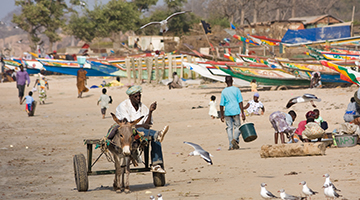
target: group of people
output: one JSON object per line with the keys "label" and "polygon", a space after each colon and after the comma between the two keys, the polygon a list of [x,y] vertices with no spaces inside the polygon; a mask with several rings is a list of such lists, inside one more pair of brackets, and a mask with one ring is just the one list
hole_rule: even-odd
{"label": "group of people", "polygon": [[20,106],[25,100],[26,102],[26,107],[25,109],[29,116],[33,116],[33,111],[35,107],[36,103],[33,97],[32,96],[34,92],[38,91],[39,95],[39,100],[40,104],[45,104],[45,101],[47,97],[46,91],[49,89],[49,84],[45,76],[45,70],[41,70],[38,74],[33,89],[27,94],[29,95],[24,98],[25,88],[26,84],[28,88],[30,83],[30,79],[29,75],[22,65],[20,65],[20,69],[16,74],[16,86],[18,90],[18,94]]}

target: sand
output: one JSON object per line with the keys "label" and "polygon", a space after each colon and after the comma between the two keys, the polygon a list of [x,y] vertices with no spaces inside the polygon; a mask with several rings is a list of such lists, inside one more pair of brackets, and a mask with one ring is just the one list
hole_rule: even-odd
{"label": "sand", "polygon": [[[85,192],[78,192],[74,181],[73,158],[75,154],[86,154],[86,147],[83,142],[84,139],[99,139],[103,137],[113,121],[108,112],[114,112],[118,104],[126,98],[126,87],[116,87],[108,88],[108,93],[114,100],[107,113],[106,119],[102,119],[100,108],[96,103],[101,93],[101,89],[92,89],[81,99],[77,98],[76,78],[72,76],[49,76],[50,88],[46,105],[38,105],[34,117],[28,117],[24,105],[19,105],[15,83],[0,83],[0,90],[0,199],[148,199],[150,195],[163,194],[164,199],[260,199],[260,183],[267,183],[267,189],[276,195],[282,187],[288,194],[301,195],[300,182],[305,180],[310,188],[320,193],[311,199],[325,199],[322,187],[324,181],[323,174],[329,173],[336,186],[342,190],[340,194],[349,199],[359,199],[360,195],[359,189],[360,179],[359,145],[349,148],[327,148],[325,156],[273,158],[260,158],[260,147],[264,144],[274,144],[273,131],[268,118],[271,113],[278,110],[286,112],[285,105],[290,98],[307,93],[316,94],[322,101],[316,103],[322,117],[328,121],[330,133],[343,122],[343,115],[350,98],[356,90],[356,87],[324,89],[304,89],[280,91],[260,91],[260,100],[264,103],[266,110],[265,115],[248,117],[247,122],[254,122],[258,138],[254,141],[246,144],[241,137],[240,150],[228,151],[228,142],[224,124],[218,119],[211,119],[208,113],[208,105],[211,95],[215,95],[219,104],[224,83],[212,83],[174,90],[168,90],[167,86],[143,84],[142,102],[149,106],[152,102],[157,101],[158,107],[154,114],[154,129],[159,130],[168,124],[170,129],[163,143],[166,173],[166,185],[162,187],[154,187],[151,173],[131,173],[130,178],[130,194],[116,194],[112,187],[114,175],[89,176],[89,190]],[[190,157],[186,155],[194,149],[183,143],[184,140],[199,144],[213,155],[214,165],[210,166],[199,157]],[[305,119],[305,113],[312,108],[309,102],[292,106],[298,115],[294,125]],[[93,170],[113,169],[114,165],[102,157],[95,165]],[[89,78],[88,85],[100,84],[103,78]],[[253,93],[242,91],[244,102],[251,100]],[[94,160],[101,150],[94,150]],[[295,171],[297,175],[284,175]],[[32,88],[27,86],[26,93]],[[34,85],[34,77],[30,78]],[[36,101],[38,93],[34,94]]]}

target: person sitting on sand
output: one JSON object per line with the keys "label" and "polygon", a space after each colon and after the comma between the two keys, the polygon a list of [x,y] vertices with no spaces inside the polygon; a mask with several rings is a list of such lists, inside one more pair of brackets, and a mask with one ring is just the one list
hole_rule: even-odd
{"label": "person sitting on sand", "polygon": [[169,89],[176,88],[182,88],[182,86],[181,81],[177,74],[177,72],[173,72],[173,81],[172,81],[168,84],[169,88]]}
{"label": "person sitting on sand", "polygon": [[307,119],[302,121],[298,124],[298,128],[295,130],[295,134],[299,137],[299,139],[304,142],[309,142],[309,140],[305,137],[307,136],[303,137],[302,133],[305,129],[305,125],[307,124],[309,119],[311,118],[313,120],[309,120],[313,122],[315,117],[315,113],[312,111],[308,111],[305,116],[306,118]]}
{"label": "person sitting on sand", "polygon": [[321,76],[319,72],[314,72],[310,75],[312,75],[310,84],[310,88],[321,88],[322,86],[321,80]]}
{"label": "person sitting on sand", "polygon": [[285,113],[280,111],[276,111],[271,114],[270,113],[269,120],[275,130],[274,138],[275,140],[275,144],[278,144],[278,138],[280,133],[280,139],[282,144],[286,143],[285,142],[285,138],[284,134],[286,134],[289,139],[291,137],[292,142],[295,143],[293,133],[294,132],[296,128],[292,127],[293,122],[296,118],[297,115],[296,115],[295,111],[291,110],[287,113]]}
{"label": "person sitting on sand", "polygon": [[327,130],[328,129],[328,125],[326,121],[324,121],[322,117],[320,115],[320,111],[318,109],[314,109],[313,111],[315,114],[314,121],[320,125],[323,130]]}
{"label": "person sitting on sand", "polygon": [[245,112],[245,113],[247,116],[252,115],[263,115],[265,111],[265,110],[264,106],[260,100],[259,102],[259,93],[256,92],[253,97],[253,100],[251,100],[244,106]]}
{"label": "person sitting on sand", "polygon": [[347,107],[347,108],[343,117],[345,122],[350,122],[354,120],[356,118],[360,117],[360,112],[359,114],[360,108],[360,107],[356,102],[354,97],[351,97],[350,102]]}

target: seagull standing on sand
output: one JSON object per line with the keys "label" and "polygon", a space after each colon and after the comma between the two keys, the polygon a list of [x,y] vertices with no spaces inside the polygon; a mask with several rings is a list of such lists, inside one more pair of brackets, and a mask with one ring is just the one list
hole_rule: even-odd
{"label": "seagull standing on sand", "polygon": [[156,200],[163,200],[162,196],[163,195],[159,193],[157,196],[159,198]]}
{"label": "seagull standing on sand", "polygon": [[166,19],[159,22],[151,22],[142,26],[142,27],[139,28],[142,29],[150,25],[155,24],[160,24],[160,32],[163,33],[167,32],[168,30],[167,24],[168,20],[169,20],[173,17],[177,15],[183,14],[187,12],[190,12],[188,11],[181,11],[183,12],[178,12],[174,13],[168,17]]}
{"label": "seagull standing on sand", "polygon": [[334,189],[331,185],[326,184],[322,187],[324,188],[324,193],[327,198],[331,198],[333,199],[341,197],[343,195],[339,195]]}
{"label": "seagull standing on sand", "polygon": [[334,184],[330,181],[330,175],[329,174],[325,174],[322,176],[327,178],[326,179],[324,185],[325,187],[325,185],[332,186],[332,188],[336,191],[342,192],[340,191],[342,190],[337,189]]}
{"label": "seagull standing on sand", "polygon": [[155,197],[151,195],[149,199],[151,200],[155,200]]}
{"label": "seagull standing on sand", "polygon": [[308,187],[306,182],[304,181],[303,181],[299,184],[302,185],[303,185],[302,191],[305,195],[310,197],[311,199],[311,196],[317,194],[315,193],[319,193],[317,192],[312,190]]}
{"label": "seagull standing on sand", "polygon": [[286,108],[290,108],[293,105],[297,103],[308,102],[310,102],[314,108],[315,107],[317,106],[314,103],[314,101],[316,101],[320,102],[322,100],[320,99],[314,95],[312,94],[305,94],[302,96],[295,97],[291,99],[290,99],[286,106]]}
{"label": "seagull standing on sand", "polygon": [[270,192],[268,191],[266,191],[268,190],[264,187],[268,185],[264,183],[261,183],[261,189],[260,193],[263,198],[265,199],[280,198],[278,197],[277,197]]}
{"label": "seagull standing on sand", "polygon": [[207,162],[211,165],[213,164],[211,159],[210,157],[212,156],[209,152],[205,151],[202,147],[196,144],[189,142],[184,142],[184,143],[189,145],[193,147],[195,149],[194,151],[189,153],[189,156],[194,156],[199,155]]}
{"label": "seagull standing on sand", "polygon": [[277,192],[280,192],[280,196],[282,200],[299,200],[306,199],[306,197],[301,197],[295,196],[288,194],[286,194],[284,189],[279,189],[281,190]]}

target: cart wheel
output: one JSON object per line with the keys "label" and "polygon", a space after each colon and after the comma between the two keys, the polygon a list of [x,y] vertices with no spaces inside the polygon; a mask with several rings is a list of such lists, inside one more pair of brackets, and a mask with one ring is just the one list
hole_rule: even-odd
{"label": "cart wheel", "polygon": [[81,191],[87,191],[88,189],[88,178],[87,171],[86,162],[85,158],[83,154],[78,154],[73,157],[74,173],[77,190],[80,192]]}
{"label": "cart wheel", "polygon": [[[165,174],[163,173],[153,172],[153,182],[155,186],[156,187],[160,187],[164,186],[166,182],[165,179]],[[161,166],[164,170],[164,165],[162,164],[161,165]]]}

